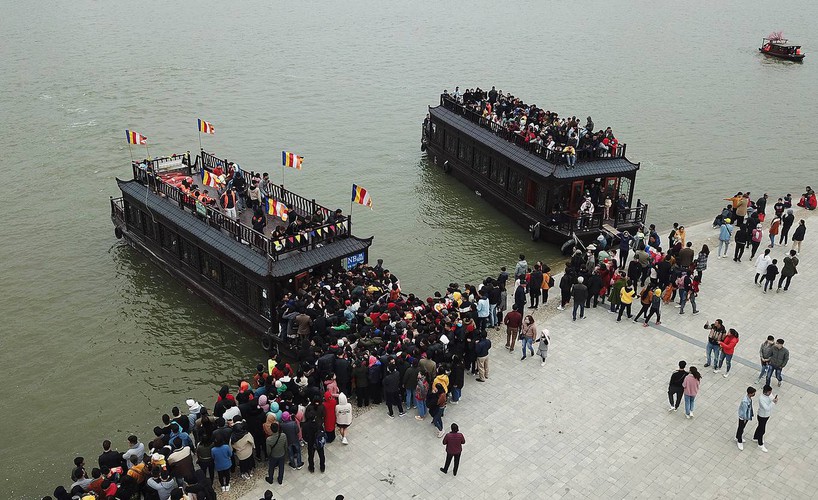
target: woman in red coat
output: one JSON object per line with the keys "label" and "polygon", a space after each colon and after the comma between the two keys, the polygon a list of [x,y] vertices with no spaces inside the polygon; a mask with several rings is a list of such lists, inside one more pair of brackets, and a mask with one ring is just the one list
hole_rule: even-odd
{"label": "woman in red coat", "polygon": [[336,413],[335,409],[337,405],[337,401],[329,391],[325,391],[323,405],[325,409],[324,428],[326,435],[326,442],[329,443],[333,442],[335,438],[336,418]]}
{"label": "woman in red coat", "polygon": [[726,370],[722,377],[727,378],[731,367],[731,360],[733,356],[735,348],[739,341],[739,335],[737,331],[731,328],[728,332],[723,341],[719,342],[721,349],[721,354],[719,360],[718,365],[714,367],[714,373],[719,373],[720,369],[726,359]]}

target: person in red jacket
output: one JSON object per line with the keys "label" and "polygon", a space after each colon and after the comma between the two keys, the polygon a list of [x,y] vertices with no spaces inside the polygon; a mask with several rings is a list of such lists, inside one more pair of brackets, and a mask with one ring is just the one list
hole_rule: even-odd
{"label": "person in red jacket", "polygon": [[726,369],[723,375],[724,379],[728,377],[731,366],[731,360],[733,356],[735,348],[739,341],[739,335],[737,331],[731,328],[728,332],[723,341],[719,342],[721,349],[721,353],[718,364],[714,368],[714,373],[718,373],[723,365],[723,364],[726,359]]}
{"label": "person in red jacket", "polygon": [[337,400],[331,395],[330,391],[325,391],[323,404],[325,409],[324,428],[326,435],[326,442],[329,443],[333,442],[335,438],[336,418],[336,413],[335,409],[337,405]]}
{"label": "person in red jacket", "polygon": [[446,474],[453,458],[454,458],[454,462],[453,475],[456,476],[458,471],[460,456],[462,452],[462,445],[466,443],[463,434],[459,433],[459,426],[455,423],[451,423],[451,432],[445,435],[442,442],[446,447],[446,451],[447,455],[444,467],[440,468],[440,471]]}

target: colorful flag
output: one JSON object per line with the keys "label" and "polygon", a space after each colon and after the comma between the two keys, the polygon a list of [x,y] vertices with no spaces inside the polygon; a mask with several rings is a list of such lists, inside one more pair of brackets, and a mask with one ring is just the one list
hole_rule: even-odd
{"label": "colorful flag", "polygon": [[275,200],[269,197],[266,201],[267,206],[266,210],[268,214],[278,217],[283,221],[288,221],[288,209],[286,205],[282,202]]}
{"label": "colorful flag", "polygon": [[203,184],[210,187],[217,187],[220,185],[224,184],[224,176],[217,176],[203,168],[201,176]]}
{"label": "colorful flag", "polygon": [[294,153],[282,151],[282,162],[283,166],[294,168],[300,170],[302,166],[303,157],[299,156]]}
{"label": "colorful flag", "polygon": [[200,133],[214,134],[215,129],[214,128],[212,124],[206,121],[199,119],[198,120],[198,129]]}
{"label": "colorful flag", "polygon": [[363,188],[357,185],[353,184],[352,187],[352,201],[361,205],[367,206],[372,210],[372,201],[366,189]]}
{"label": "colorful flag", "polygon": [[126,130],[126,137],[129,144],[145,145],[147,142],[147,138],[139,133],[134,131]]}

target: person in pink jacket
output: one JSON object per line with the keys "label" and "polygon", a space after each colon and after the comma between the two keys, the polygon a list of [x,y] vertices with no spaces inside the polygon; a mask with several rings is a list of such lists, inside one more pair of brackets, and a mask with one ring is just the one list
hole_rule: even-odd
{"label": "person in pink jacket", "polygon": [[714,366],[714,373],[718,373],[723,365],[723,364],[726,359],[726,370],[723,375],[724,379],[728,377],[731,367],[731,360],[733,356],[735,348],[739,341],[739,335],[737,331],[731,328],[723,340],[719,344],[721,348],[721,352],[718,364]]}
{"label": "person in pink jacket", "polygon": [[693,411],[695,403],[695,399],[699,391],[701,376],[695,365],[690,367],[690,372],[683,381],[685,409],[685,414],[686,418],[690,419],[694,417]]}

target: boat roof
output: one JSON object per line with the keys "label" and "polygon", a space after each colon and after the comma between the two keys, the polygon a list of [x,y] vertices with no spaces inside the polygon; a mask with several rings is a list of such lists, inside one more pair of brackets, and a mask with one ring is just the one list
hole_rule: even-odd
{"label": "boat roof", "polygon": [[624,158],[610,158],[579,162],[570,170],[564,165],[556,165],[498,136],[490,130],[468,120],[454,112],[442,106],[430,107],[430,114],[452,127],[486,145],[504,156],[508,159],[528,169],[534,173],[544,178],[567,179],[591,177],[599,177],[632,172],[639,169],[639,165]]}
{"label": "boat roof", "polygon": [[230,237],[219,229],[204,222],[191,213],[182,209],[169,199],[158,196],[144,185],[135,180],[124,181],[117,178],[117,183],[123,195],[145,204],[150,211],[178,227],[185,230],[209,251],[232,260],[236,264],[260,276],[271,276],[275,278],[284,278],[298,274],[315,266],[341,258],[364,250],[372,244],[372,238],[362,239],[350,235],[308,250],[283,253],[275,261]]}

